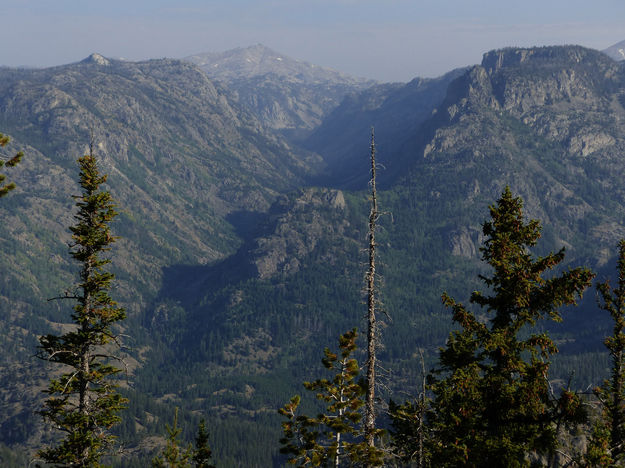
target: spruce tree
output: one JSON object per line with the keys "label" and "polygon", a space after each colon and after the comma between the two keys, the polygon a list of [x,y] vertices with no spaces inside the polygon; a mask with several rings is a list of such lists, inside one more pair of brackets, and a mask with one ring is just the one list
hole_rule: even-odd
{"label": "spruce tree", "polygon": [[612,289],[608,280],[597,285],[600,298],[599,307],[609,312],[614,323],[613,334],[604,340],[604,344],[609,351],[612,362],[610,379],[605,381],[602,387],[594,389],[602,407],[602,415],[593,428],[593,432],[586,456],[586,460],[593,466],[613,466],[625,462],[625,291],[625,239],[619,242],[619,249],[617,265],[618,283],[616,289]]}
{"label": "spruce tree", "polygon": [[166,429],[168,433],[168,437],[166,446],[163,450],[161,456],[156,456],[152,461],[152,468],[190,468],[189,461],[192,455],[192,448],[189,446],[184,449],[180,447],[180,441],[178,440],[182,430],[177,424],[178,414],[178,407],[175,410],[173,425],[172,426],[166,425]]}
{"label": "spruce tree", "polygon": [[211,463],[212,452],[209,446],[208,439],[208,432],[207,432],[204,419],[202,419],[199,424],[198,431],[195,441],[195,447],[192,458],[195,468],[216,468]]}
{"label": "spruce tree", "polygon": [[[296,395],[278,412],[287,418],[282,424],[284,437],[280,439],[282,453],[289,455],[288,463],[299,466],[334,466],[358,464],[368,466],[381,466],[383,459],[382,451],[368,446],[362,421],[365,390],[364,382],[356,380],[360,372],[357,360],[351,357],[356,348],[357,333],[355,329],[340,336],[339,340],[340,356],[325,348],[322,362],[325,368],[334,372],[332,379],[321,379],[304,383],[305,389],[316,392],[316,398],[326,403],[326,412],[314,417],[296,414],[301,398]],[[381,432],[377,431],[374,435],[378,436]]]}
{"label": "spruce tree", "polygon": [[570,391],[563,391],[557,400],[552,396],[547,378],[551,355],[557,352],[556,346],[546,333],[535,333],[532,328],[541,319],[561,320],[560,307],[575,304],[576,300],[590,284],[593,274],[585,268],[575,268],[546,279],[542,276],[564,260],[564,250],[533,259],[528,250],[536,244],[540,236],[540,224],[535,219],[525,223],[522,202],[506,188],[496,205],[490,207],[491,220],[483,224],[485,243],[481,250],[483,259],[494,270],[491,276],[479,276],[486,287],[486,292],[473,291],[469,302],[481,308],[481,312],[473,312],[447,295],[443,295],[443,303],[453,310],[453,320],[459,329],[451,333],[445,346],[440,352],[440,366],[429,379],[434,398],[429,423],[434,439],[431,449],[433,466],[448,466],[505,467],[528,466],[527,453],[551,454],[556,448],[556,423],[579,423],[584,416],[579,399]]}
{"label": "spruce tree", "polygon": [[74,290],[54,299],[75,301],[71,318],[73,322],[71,330],[61,335],[50,334],[40,337],[38,357],[61,366],[62,375],[52,378],[46,392],[48,396],[40,413],[54,427],[66,435],[57,445],[40,450],[38,455],[47,462],[64,466],[99,467],[101,458],[109,448],[114,439],[108,430],[120,420],[118,413],[124,408],[127,401],[117,392],[115,377],[121,370],[112,363],[120,360],[114,349],[119,343],[112,326],[125,318],[125,313],[108,294],[114,275],[104,269],[110,261],[102,257],[110,248],[115,239],[110,232],[109,224],[116,214],[111,195],[100,187],[106,180],[106,176],[99,173],[95,156],[91,153],[79,159],[81,195],[75,197],[78,210],[75,216],[76,224],[70,228],[72,235],[70,254],[80,265],[79,281]]}
{"label": "spruce tree", "polygon": [[[6,174],[0,174],[0,198],[6,195],[15,188],[15,184],[11,182],[12,183],[6,183]],[[23,152],[18,152],[17,154],[6,161],[0,159],[0,167],[6,167],[11,168],[18,164],[23,156]],[[0,147],[4,147],[9,143],[10,139],[9,137],[0,133]]]}

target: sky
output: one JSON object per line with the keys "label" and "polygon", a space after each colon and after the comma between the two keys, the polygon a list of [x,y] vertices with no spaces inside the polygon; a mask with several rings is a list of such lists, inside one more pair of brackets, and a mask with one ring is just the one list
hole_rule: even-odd
{"label": "sky", "polygon": [[2,23],[0,30],[0,65],[44,67],[76,62],[95,52],[107,57],[140,60],[165,57],[180,58],[203,52],[221,52],[232,48],[263,44],[284,55],[358,76],[385,81],[407,81],[418,76],[434,77],[458,67],[480,63],[483,52],[509,46],[526,47],[540,45],[577,44],[598,49],[604,49],[625,39],[625,0],[268,0],[0,0]]}

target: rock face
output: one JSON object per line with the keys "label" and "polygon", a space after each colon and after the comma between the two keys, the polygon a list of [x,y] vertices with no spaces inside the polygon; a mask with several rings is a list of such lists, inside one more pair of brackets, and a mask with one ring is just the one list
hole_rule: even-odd
{"label": "rock face", "polygon": [[212,78],[225,83],[238,94],[239,101],[250,109],[264,122],[274,129],[299,133],[306,133],[320,124],[322,119],[335,107],[339,104],[346,94],[364,89],[375,84],[372,80],[354,78],[333,70],[290,58],[259,44],[248,48],[239,48],[221,53],[206,53],[190,56],[185,59],[199,66]]}
{"label": "rock face", "polygon": [[[328,189],[304,189],[295,198],[289,197],[281,197],[272,208],[272,222],[276,223],[271,233],[257,240],[256,247],[252,252],[253,261],[260,279],[266,279],[278,274],[292,274],[298,271],[303,260],[316,248],[319,241],[334,236],[343,236],[350,225],[343,215],[346,208],[345,198],[341,191]],[[331,257],[340,258],[340,252],[334,252],[327,260],[334,261]]]}
{"label": "rock face", "polygon": [[81,62],[87,64],[91,63],[106,66],[110,65],[110,61],[108,59],[101,55],[97,53],[93,53],[88,57]]}
{"label": "rock face", "polygon": [[[420,128],[420,149],[413,152],[414,163],[413,176],[424,170],[429,173],[435,163],[440,177],[434,178],[447,186],[446,180],[454,181],[454,191],[461,190],[466,205],[486,194],[493,200],[507,183],[525,199],[530,216],[538,218],[557,231],[552,234],[563,244],[593,216],[611,216],[607,207],[612,205],[621,215],[625,198],[621,181],[625,174],[623,159],[625,152],[625,110],[622,97],[625,90],[625,74],[623,68],[600,52],[575,46],[522,49],[502,49],[485,54],[482,62],[451,83],[446,96],[434,116]],[[473,253],[465,227],[450,236],[450,247],[454,253],[465,256]],[[476,198],[472,180],[478,180],[481,194]],[[615,233],[611,241],[617,241]]]}
{"label": "rock face", "polygon": [[479,258],[479,248],[481,245],[483,240],[483,236],[481,232],[474,228],[461,227],[460,229],[452,231],[449,235],[449,244],[453,255],[464,257],[470,259]]}

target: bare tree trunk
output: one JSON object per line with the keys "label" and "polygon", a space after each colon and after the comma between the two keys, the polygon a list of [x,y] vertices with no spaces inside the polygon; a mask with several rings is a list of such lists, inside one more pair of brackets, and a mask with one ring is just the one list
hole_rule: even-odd
{"label": "bare tree trunk", "polygon": [[425,465],[424,451],[425,431],[426,396],[426,376],[425,363],[422,349],[420,347],[419,350],[422,371],[422,377],[419,410],[418,435],[418,467],[423,468]]}
{"label": "bare tree trunk", "polygon": [[[334,464],[335,468],[339,468],[340,464],[341,448],[341,432],[337,431],[335,436],[336,444],[335,462]],[[344,391],[342,387],[339,393],[339,402],[341,403],[338,414],[338,419],[342,420],[345,410],[343,406],[343,402],[345,404]],[[344,357],[341,364],[342,367],[341,370],[343,380],[344,380],[347,372],[347,358]]]}
{"label": "bare tree trunk", "polygon": [[377,208],[375,150],[374,131],[372,127],[371,138],[371,208],[369,220],[369,267],[366,279],[367,286],[368,323],[367,346],[367,387],[365,403],[365,413],[364,430],[366,443],[370,447],[375,447],[375,410],[374,406],[375,392],[376,339],[377,334],[376,329],[376,323],[375,308],[376,304],[375,293],[375,228],[378,215]]}

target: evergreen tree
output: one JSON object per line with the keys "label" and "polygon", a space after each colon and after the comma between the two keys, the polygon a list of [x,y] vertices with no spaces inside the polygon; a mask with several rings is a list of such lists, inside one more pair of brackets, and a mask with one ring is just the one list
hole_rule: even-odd
{"label": "evergreen tree", "polygon": [[[0,174],[0,198],[8,194],[8,192],[16,188],[14,183],[5,184],[6,174]],[[23,152],[19,152],[14,156],[6,161],[0,160],[0,167],[6,167],[11,168],[18,164],[23,156]],[[0,133],[0,147],[6,146],[9,142],[11,138]]]}
{"label": "evergreen tree", "polygon": [[203,418],[200,423],[195,441],[196,445],[194,450],[192,459],[195,465],[195,468],[216,468],[210,462],[212,452],[208,443],[208,433],[205,426],[205,421]]}
{"label": "evergreen tree", "polygon": [[161,456],[156,456],[152,461],[153,468],[190,468],[189,460],[192,455],[192,449],[189,445],[185,450],[180,447],[180,443],[178,439],[182,430],[177,424],[178,408],[176,408],[175,411],[173,424],[172,426],[166,425],[166,429],[168,433],[168,438],[166,446],[163,451]]}
{"label": "evergreen tree", "polygon": [[556,448],[556,423],[578,423],[584,419],[580,400],[571,391],[563,391],[557,400],[552,396],[547,378],[550,356],[558,350],[546,333],[532,333],[532,327],[541,319],[561,320],[559,307],[575,304],[576,300],[590,284],[593,275],[588,269],[576,268],[545,280],[543,274],[557,266],[564,259],[564,250],[534,259],[528,251],[540,238],[540,226],[537,220],[524,221],[522,200],[512,196],[507,187],[496,205],[490,207],[491,220],[482,225],[486,241],[481,256],[494,270],[492,276],[480,276],[488,292],[473,292],[470,302],[484,309],[479,316],[444,294],[443,303],[453,310],[453,320],[461,329],[450,334],[445,348],[440,350],[440,366],[429,378],[434,398],[429,423],[435,439],[431,447],[434,466],[512,467],[529,465],[527,453],[551,454]]}
{"label": "evergreen tree", "polygon": [[118,412],[124,408],[127,401],[116,390],[115,376],[121,371],[111,363],[120,360],[111,350],[112,345],[119,345],[118,340],[111,327],[125,318],[125,313],[108,294],[114,275],[103,268],[111,261],[101,257],[115,240],[110,233],[109,224],[116,214],[111,195],[100,187],[106,180],[106,176],[99,173],[95,157],[91,153],[79,159],[81,195],[76,197],[78,212],[74,217],[77,222],[71,229],[73,242],[70,247],[70,254],[80,265],[80,281],[73,292],[67,292],[59,299],[75,301],[72,315],[73,325],[71,330],[59,336],[50,334],[40,337],[38,357],[62,366],[63,372],[59,377],[52,378],[46,392],[49,396],[40,414],[56,428],[65,433],[65,438],[56,445],[39,451],[39,456],[47,462],[64,466],[99,467],[101,458],[115,438],[107,431],[120,420]]}
{"label": "evergreen tree", "polygon": [[586,459],[592,466],[614,466],[625,461],[625,292],[625,238],[619,242],[619,254],[617,263],[618,285],[616,289],[612,289],[608,280],[597,285],[600,297],[599,307],[610,313],[614,323],[613,334],[605,339],[604,343],[610,353],[612,361],[611,378],[604,382],[603,386],[594,390],[602,406],[602,416],[593,429]]}
{"label": "evergreen tree", "polygon": [[[316,392],[316,398],[325,402],[327,413],[312,417],[296,414],[300,401],[300,396],[295,396],[279,412],[288,419],[282,423],[284,437],[279,441],[282,445],[281,452],[290,456],[288,463],[300,466],[339,466],[344,461],[350,464],[359,464],[371,466],[382,466],[383,454],[381,450],[369,447],[366,441],[362,422],[365,388],[363,382],[355,380],[360,375],[357,360],[351,357],[356,348],[356,329],[339,336],[340,356],[325,348],[322,362],[325,367],[334,372],[333,380],[323,379],[304,383],[305,388]],[[374,435],[379,436],[381,431],[377,431]]]}

